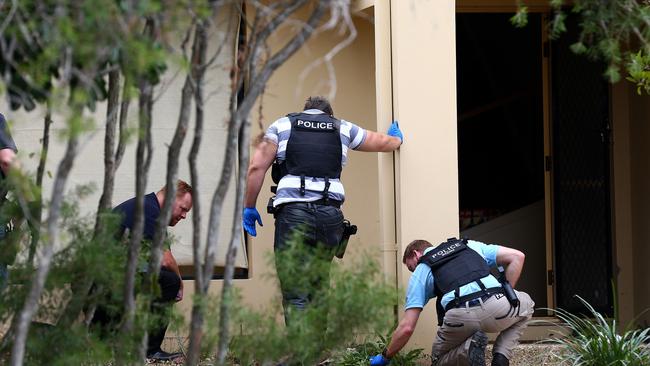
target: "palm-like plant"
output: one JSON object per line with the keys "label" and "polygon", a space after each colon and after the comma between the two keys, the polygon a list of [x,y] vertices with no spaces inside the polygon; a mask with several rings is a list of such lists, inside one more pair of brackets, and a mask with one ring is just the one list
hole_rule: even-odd
{"label": "palm-like plant", "polygon": [[564,324],[571,333],[564,338],[553,338],[546,341],[560,346],[559,351],[554,356],[559,360],[561,365],[588,366],[596,365],[611,366],[637,366],[650,365],[650,350],[646,345],[650,340],[650,328],[632,330],[632,322],[625,327],[621,335],[617,330],[617,319],[608,320],[599,313],[584,299],[577,295],[576,296],[588,310],[591,316],[587,318],[576,315],[562,309],[551,309]]}

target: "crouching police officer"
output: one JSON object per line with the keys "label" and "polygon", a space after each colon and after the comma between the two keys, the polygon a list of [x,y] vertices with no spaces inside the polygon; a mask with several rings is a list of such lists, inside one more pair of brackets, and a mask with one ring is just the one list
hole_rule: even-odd
{"label": "crouching police officer", "polygon": [[[301,311],[313,300],[318,287],[329,284],[328,278],[316,279],[316,288],[308,290],[295,288],[286,272],[293,275],[304,269],[309,270],[311,261],[324,259],[327,269],[345,235],[345,222],[340,207],[345,199],[343,186],[340,180],[342,168],[346,163],[349,149],[370,152],[388,152],[396,150],[402,143],[403,137],[397,122],[393,122],[386,134],[365,130],[350,122],[335,118],[329,101],[321,97],[311,97],[306,100],[303,112],[290,114],[275,121],[268,129],[253,155],[248,172],[243,215],[243,228],[249,235],[256,236],[256,222],[262,225],[262,220],[255,206],[267,170],[275,162],[272,175],[277,184],[275,195],[269,210],[274,213],[275,221],[274,252],[278,253],[288,248],[290,239],[297,239],[304,245],[311,247],[324,246],[329,254],[324,258],[307,255],[299,267],[287,272],[276,254],[276,266],[282,292],[286,323],[288,324],[292,312]],[[348,225],[348,235],[357,229]]]}
{"label": "crouching police officer", "polygon": [[[437,297],[437,305],[439,328],[432,349],[432,365],[462,365],[481,366],[485,365],[486,332],[500,332],[493,347],[492,366],[509,365],[509,360],[527,322],[532,315],[534,304],[529,295],[512,289],[520,277],[525,257],[522,252],[508,247],[484,244],[476,241],[453,238],[435,247],[425,240],[415,240],[408,245],[404,253],[403,262],[412,273],[406,295],[405,314],[393,334],[390,343],[382,353],[371,358],[370,365],[388,365],[391,359],[408,341],[415,327],[422,309],[431,298]],[[500,268],[501,275],[499,280],[491,274],[490,267],[506,266],[505,272]]]}

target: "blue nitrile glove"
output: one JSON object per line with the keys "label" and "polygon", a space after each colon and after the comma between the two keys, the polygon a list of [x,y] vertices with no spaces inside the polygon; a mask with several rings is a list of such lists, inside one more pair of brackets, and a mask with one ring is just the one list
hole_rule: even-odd
{"label": "blue nitrile glove", "polygon": [[403,141],[403,135],[399,127],[399,125],[397,121],[393,121],[388,129],[387,134],[388,135],[390,136],[399,138],[402,143]]}
{"label": "blue nitrile glove", "polygon": [[370,366],[385,366],[389,364],[391,359],[384,357],[381,353],[369,358],[370,362]]}
{"label": "blue nitrile glove", "polygon": [[261,227],[263,226],[261,218],[259,213],[255,207],[246,207],[243,211],[242,221],[243,227],[246,232],[254,237],[256,236],[256,227],[255,222],[257,221]]}

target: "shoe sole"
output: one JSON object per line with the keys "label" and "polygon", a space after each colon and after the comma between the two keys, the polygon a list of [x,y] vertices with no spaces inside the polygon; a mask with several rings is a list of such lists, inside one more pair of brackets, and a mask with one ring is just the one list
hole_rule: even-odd
{"label": "shoe sole", "polygon": [[470,362],[470,366],[485,366],[485,348],[487,344],[488,338],[486,334],[481,331],[477,331],[472,337],[468,356]]}

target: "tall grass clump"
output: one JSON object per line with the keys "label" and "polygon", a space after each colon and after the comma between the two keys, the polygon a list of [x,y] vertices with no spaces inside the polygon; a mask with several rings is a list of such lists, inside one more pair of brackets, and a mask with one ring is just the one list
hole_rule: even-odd
{"label": "tall grass clump", "polygon": [[584,299],[576,295],[580,302],[588,309],[589,313],[587,317],[576,315],[562,309],[551,309],[564,324],[570,332],[565,338],[553,338],[546,341],[559,346],[559,351],[555,352],[554,357],[561,365],[588,366],[598,365],[617,366],[643,366],[650,365],[650,352],[646,344],[650,341],[650,328],[642,329],[632,329],[632,323],[627,325],[621,335],[617,330],[618,325],[616,319],[608,320],[599,313]]}

